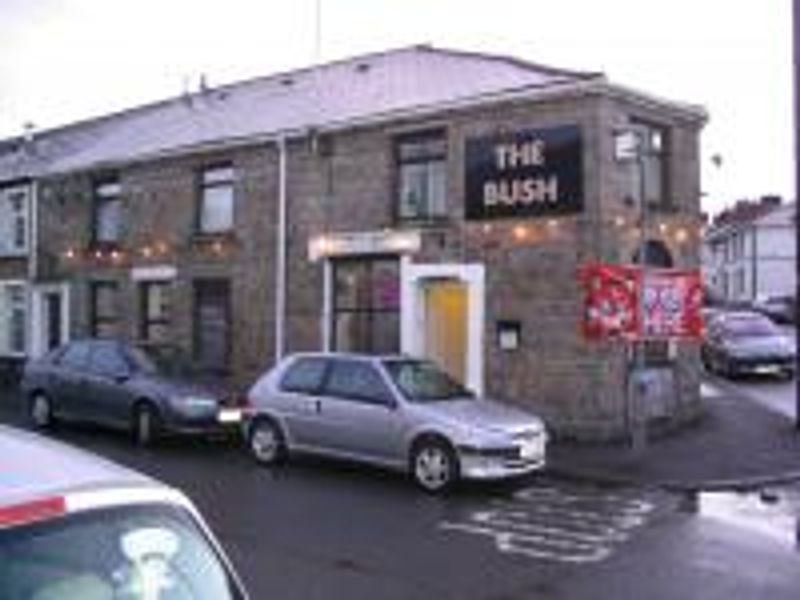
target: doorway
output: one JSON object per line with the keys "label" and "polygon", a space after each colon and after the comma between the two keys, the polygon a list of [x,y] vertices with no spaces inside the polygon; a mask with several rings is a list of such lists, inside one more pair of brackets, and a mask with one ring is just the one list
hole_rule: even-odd
{"label": "doorway", "polygon": [[468,296],[467,285],[456,280],[434,280],[422,282],[422,291],[424,298],[424,355],[435,362],[456,380],[463,383],[466,377]]}
{"label": "doorway", "polygon": [[33,357],[41,356],[67,342],[69,338],[69,298],[67,285],[49,284],[34,288],[32,298],[33,317],[32,322],[32,336],[31,353]]}
{"label": "doorway", "polygon": [[403,353],[437,362],[441,367],[471,390],[479,394],[483,391],[483,342],[485,299],[484,266],[480,264],[413,264],[405,256],[401,263],[401,348]]}

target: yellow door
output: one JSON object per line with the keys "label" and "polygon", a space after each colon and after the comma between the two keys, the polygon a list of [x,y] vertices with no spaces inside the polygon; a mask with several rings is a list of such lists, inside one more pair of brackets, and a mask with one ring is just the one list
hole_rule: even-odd
{"label": "yellow door", "polygon": [[437,363],[455,379],[463,383],[466,375],[467,328],[468,301],[467,286],[463,283],[456,281],[432,281],[426,283],[424,288],[425,324],[425,355]]}

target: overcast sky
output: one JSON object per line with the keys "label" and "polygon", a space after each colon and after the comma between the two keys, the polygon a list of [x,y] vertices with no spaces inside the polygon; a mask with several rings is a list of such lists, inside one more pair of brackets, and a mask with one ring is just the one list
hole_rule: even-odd
{"label": "overcast sky", "polygon": [[[318,0],[0,0],[0,138],[20,134],[26,121],[44,128],[179,94],[188,80],[193,88],[202,72],[212,85],[301,66],[356,54],[426,42],[437,46],[507,54],[560,67],[605,71],[610,80],[670,98],[704,105],[712,117],[702,136],[704,209],[714,212],[740,198],[775,193],[794,199],[792,112],[791,0],[551,0],[497,0],[473,2],[462,0],[321,0],[321,36],[317,45],[315,12]],[[723,163],[717,168],[710,156],[721,154]]]}

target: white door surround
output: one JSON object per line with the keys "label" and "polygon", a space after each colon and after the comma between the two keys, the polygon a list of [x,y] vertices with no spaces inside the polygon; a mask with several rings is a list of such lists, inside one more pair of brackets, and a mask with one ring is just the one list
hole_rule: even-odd
{"label": "white door surround", "polygon": [[68,341],[70,336],[70,305],[69,284],[63,283],[61,284],[50,284],[36,285],[32,287],[31,304],[32,313],[31,322],[31,341],[29,346],[32,357],[39,357],[48,352],[48,340],[50,336],[49,326],[51,322],[47,299],[49,295],[56,294],[60,297],[60,328],[58,336],[62,344]]}
{"label": "white door surround", "polygon": [[478,394],[483,393],[483,355],[485,304],[485,270],[483,264],[448,263],[444,264],[413,264],[406,256],[401,262],[400,286],[401,300],[401,349],[403,353],[415,356],[424,356],[425,338],[425,318],[424,285],[426,281],[445,280],[456,281],[467,286],[467,353],[465,369],[465,385]]}

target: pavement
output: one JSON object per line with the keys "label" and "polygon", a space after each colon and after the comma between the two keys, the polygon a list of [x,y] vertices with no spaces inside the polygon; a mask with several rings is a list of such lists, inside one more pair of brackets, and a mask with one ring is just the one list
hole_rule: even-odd
{"label": "pavement", "polygon": [[634,456],[628,443],[590,445],[565,442],[551,444],[548,455],[550,471],[555,475],[600,483],[626,484],[689,491],[755,488],[800,480],[800,431],[794,421],[763,406],[744,396],[726,389],[714,394],[703,394],[704,414],[698,421],[676,432],[650,440],[640,457]]}
{"label": "pavement", "polygon": [[[646,450],[636,458],[627,443],[599,444],[582,444],[564,441],[551,443],[548,449],[548,475],[595,483],[671,489],[679,491],[736,490],[756,488],[800,480],[800,431],[794,421],[761,405],[749,398],[726,388],[703,396],[704,414],[700,419],[678,431],[648,440]],[[0,388],[0,423],[24,423],[23,408],[16,392]]]}

